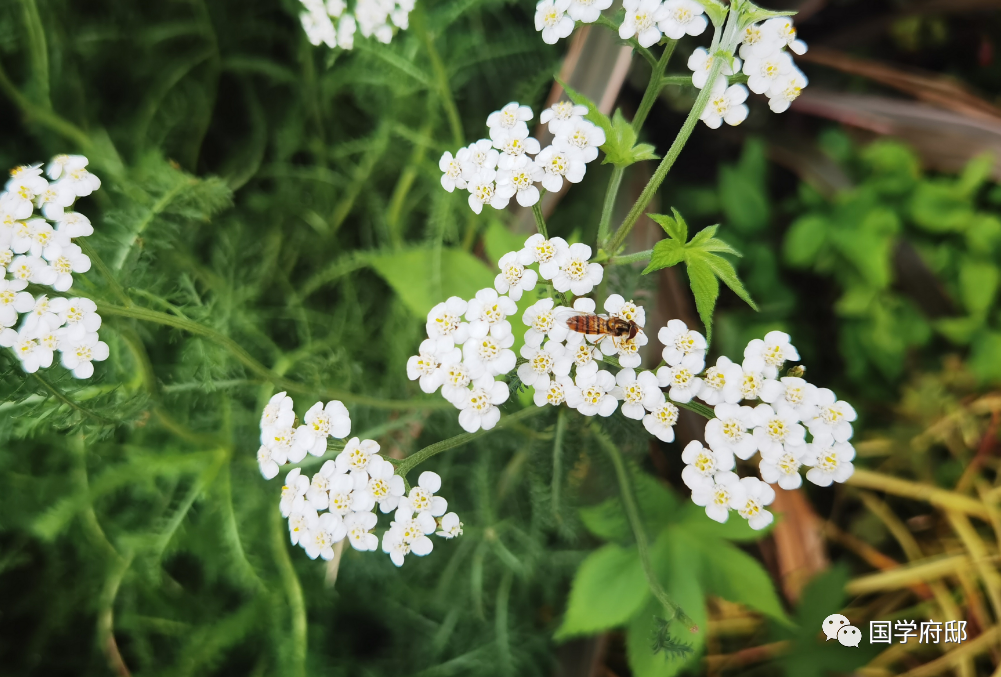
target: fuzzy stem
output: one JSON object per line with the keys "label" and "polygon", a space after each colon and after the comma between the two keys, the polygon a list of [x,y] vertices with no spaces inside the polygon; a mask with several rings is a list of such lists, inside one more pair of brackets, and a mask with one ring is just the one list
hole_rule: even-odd
{"label": "fuzzy stem", "polygon": [[516,413],[502,417],[495,427],[488,430],[482,430],[472,433],[464,433],[438,442],[422,449],[407,457],[396,466],[396,473],[406,479],[406,475],[418,465],[438,454],[464,445],[480,437],[487,435],[508,425],[527,419],[546,410],[541,407],[530,406]]}
{"label": "fuzzy stem", "polygon": [[677,40],[669,40],[665,46],[661,56],[653,70],[647,87],[632,123],[633,130],[638,134],[661,91],[663,84],[663,74],[677,44]]}
{"label": "fuzzy stem", "polygon": [[563,470],[563,444],[566,428],[567,419],[566,410],[561,407],[558,414],[554,436],[553,451],[553,475],[551,485],[551,509],[555,517],[558,521],[562,521],[559,510]]}
{"label": "fuzzy stem", "polygon": [[106,418],[76,403],[64,393],[37,372],[31,374],[54,398],[85,416],[99,423],[106,425],[116,425],[116,422]]}
{"label": "fuzzy stem", "polygon": [[627,255],[611,257],[608,261],[606,265],[616,265],[627,264],[644,261],[649,261],[652,256],[653,250],[651,249]]}
{"label": "fuzzy stem", "polygon": [[286,544],[287,532],[279,511],[271,507],[272,547],[275,561],[288,601],[288,606],[292,617],[291,662],[285,666],[293,677],[304,677],[307,648],[307,619],[303,592],[301,584],[295,572]]}
{"label": "fuzzy stem", "polygon": [[671,599],[661,585],[653,569],[649,553],[649,544],[623,459],[620,451],[593,420],[590,427],[599,444],[609,456],[615,468],[623,504],[632,529],[646,578],[652,593],[668,612],[668,620],[676,619],[692,632],[698,632],[698,627],[679,605]]}
{"label": "fuzzy stem", "polygon": [[715,414],[712,408],[693,401],[686,403],[680,403],[668,398],[670,402],[681,408],[691,411],[700,415],[707,419],[711,419],[715,418]]}
{"label": "fuzzy stem", "polygon": [[616,199],[621,183],[625,169],[624,166],[615,165],[612,171],[603,205],[598,229],[597,240],[599,248],[604,247],[605,243],[608,238]]}
{"label": "fuzzy stem", "polygon": [[686,144],[708,103],[712,90],[712,84],[720,74],[724,62],[722,58],[716,57],[713,61],[706,83],[696,100],[686,120],[667,153],[641,194],[612,238],[606,250],[611,254],[616,253],[653,198]]}
{"label": "fuzzy stem", "polygon": [[544,217],[541,210],[542,197],[545,193],[544,189],[540,191],[540,199],[532,206],[532,210],[539,233],[542,234],[545,239],[549,240],[548,232]]}

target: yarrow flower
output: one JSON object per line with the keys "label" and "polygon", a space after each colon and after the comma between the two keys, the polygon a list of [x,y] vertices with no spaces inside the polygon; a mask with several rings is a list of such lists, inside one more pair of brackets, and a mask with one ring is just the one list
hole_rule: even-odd
{"label": "yarrow flower", "polygon": [[415,4],[414,0],[357,0],[353,12],[348,12],[345,0],[300,0],[306,10],[300,14],[300,21],[309,42],[315,46],[323,44],[330,48],[353,50],[356,31],[366,38],[372,37],[386,45],[392,40],[394,29],[407,30],[409,23],[409,15]]}

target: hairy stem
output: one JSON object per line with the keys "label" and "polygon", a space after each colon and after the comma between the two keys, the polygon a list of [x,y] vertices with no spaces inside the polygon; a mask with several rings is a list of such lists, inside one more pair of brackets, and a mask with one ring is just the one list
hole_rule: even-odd
{"label": "hairy stem", "polygon": [[426,19],[422,11],[419,7],[413,14],[411,19],[417,29],[421,34],[427,50],[434,74],[436,86],[452,132],[453,142],[458,148],[464,144],[464,134],[459,113],[453,98],[445,66],[434,44],[434,39],[426,25]]}
{"label": "hairy stem", "polygon": [[271,515],[272,547],[274,558],[287,599],[292,619],[290,659],[284,666],[292,677],[304,677],[307,648],[307,621],[303,590],[292,563],[286,542],[287,534],[284,523],[278,510],[272,507],[270,511]]}
{"label": "hairy stem", "polygon": [[649,544],[621,453],[617,447],[593,420],[590,427],[599,444],[609,456],[615,468],[622,500],[636,543],[646,578],[652,593],[665,608],[668,620],[677,620],[691,631],[697,633],[698,627],[682,608],[667,595],[653,569],[649,553]]}
{"label": "hairy stem", "polygon": [[652,71],[650,79],[632,124],[633,130],[638,134],[659,95],[663,85],[663,78],[664,72],[677,44],[677,40],[669,40],[665,46],[661,57]]}
{"label": "hairy stem", "polygon": [[625,170],[624,166],[614,165],[607,189],[603,205],[598,229],[597,240],[599,248],[603,248],[605,245],[610,233],[611,223],[616,199]]}
{"label": "hairy stem", "polygon": [[723,65],[723,58],[714,58],[706,83],[696,100],[686,120],[667,153],[641,194],[612,238],[606,250],[612,255],[617,252],[651,201],[673,165],[679,156],[699,120],[709,101],[713,83],[719,75]]}
{"label": "hairy stem", "polygon": [[559,510],[560,504],[563,469],[563,444],[566,428],[567,417],[566,410],[561,407],[557,419],[554,437],[553,454],[553,476],[551,484],[551,507],[553,514],[558,521],[562,521]]}
{"label": "hairy stem", "polygon": [[677,402],[668,398],[670,402],[681,408],[691,411],[700,415],[707,419],[711,419],[715,418],[715,414],[712,408],[693,401],[685,403]]}
{"label": "hairy stem", "polygon": [[404,459],[396,468],[396,474],[405,477],[415,467],[432,457],[443,452],[462,446],[476,439],[501,429],[508,425],[530,418],[546,410],[541,407],[530,406],[518,412],[502,417],[495,427],[488,430],[482,430],[472,433],[465,433],[438,442],[422,449]]}
{"label": "hairy stem", "polygon": [[540,199],[532,206],[532,210],[539,233],[542,234],[545,239],[549,238],[546,224],[542,212],[541,207],[542,197],[546,191],[540,189]]}
{"label": "hairy stem", "polygon": [[608,260],[606,265],[618,265],[649,261],[652,256],[653,250],[651,249],[632,254],[612,257]]}
{"label": "hairy stem", "polygon": [[84,416],[104,425],[116,425],[116,422],[106,418],[76,403],[64,393],[37,372],[31,374],[55,399],[71,408]]}

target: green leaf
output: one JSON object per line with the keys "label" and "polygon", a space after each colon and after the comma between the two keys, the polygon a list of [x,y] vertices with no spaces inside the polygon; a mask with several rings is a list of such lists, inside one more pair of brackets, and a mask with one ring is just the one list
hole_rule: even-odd
{"label": "green leaf", "polygon": [[563,640],[576,635],[593,633],[624,624],[643,606],[649,594],[648,587],[637,550],[633,547],[625,548],[615,544],[607,544],[590,555],[582,562],[573,580],[566,613],[563,622],[555,635],[556,640]]}
{"label": "green leaf", "polygon": [[994,168],[994,155],[988,151],[970,160],[959,177],[957,189],[961,195],[967,198],[972,198],[980,187],[989,179]]}
{"label": "green leaf", "polygon": [[710,240],[714,238],[716,232],[717,232],[720,225],[716,224],[707,227],[698,232],[688,243],[688,249],[703,249],[705,244]]}
{"label": "green leaf", "polygon": [[723,25],[729,10],[727,6],[717,0],[696,0],[704,9],[706,14],[710,19],[715,27],[719,27]]}
{"label": "green leaf", "polygon": [[738,166],[724,166],[719,169],[719,189],[721,205],[726,216],[726,223],[745,233],[755,233],[768,226],[771,217],[769,201],[764,181],[765,173],[764,151],[760,144],[747,142],[741,162]]}
{"label": "green leaf", "polygon": [[676,240],[681,244],[687,243],[688,239],[688,227],[686,222],[677,210],[673,210],[674,216],[651,214],[650,218],[660,225],[670,237]]}
{"label": "green leaf", "polygon": [[624,119],[620,110],[617,109],[613,115],[610,132],[606,130],[606,142],[601,148],[605,154],[603,164],[611,163],[621,167],[628,166],[642,160],[659,159],[653,152],[654,147],[648,144],[642,144],[636,145],[636,133],[629,122]]}
{"label": "green leaf", "polygon": [[703,556],[700,576],[704,589],[709,593],[730,601],[739,603],[787,625],[791,622],[783,608],[769,575],[758,561],[731,544],[705,538],[696,530],[688,541],[691,547],[701,548]]}
{"label": "green leaf", "polygon": [[978,213],[973,218],[965,234],[968,247],[972,252],[982,254],[993,254],[1001,240],[1001,219],[991,214]]}
{"label": "green leaf", "polygon": [[[725,284],[754,310],[758,310],[757,306],[744,287],[731,263],[718,255],[706,253],[699,256],[699,259],[704,261],[710,268],[717,278]],[[690,257],[696,256],[693,252]]]}
{"label": "green leaf", "polygon": [[704,260],[687,258],[686,260],[687,270],[691,288],[694,294],[698,312],[706,329],[706,337],[707,341],[711,340],[713,311],[719,294],[719,286],[717,278],[712,269]]}
{"label": "green leaf", "polygon": [[984,384],[996,384],[1001,383],[1001,334],[994,332],[984,332],[974,341],[968,363],[970,370],[977,376],[979,381]]}
{"label": "green leaf", "polygon": [[651,160],[657,160],[661,158],[654,152],[656,147],[651,144],[641,143],[635,145],[632,149],[631,161],[630,164],[642,161]]}
{"label": "green leaf", "polygon": [[985,325],[985,318],[982,314],[973,316],[956,318],[945,318],[937,320],[933,324],[933,328],[944,336],[950,341],[956,344],[965,345],[969,344],[978,331]]}
{"label": "green leaf", "polygon": [[497,262],[504,255],[512,251],[519,251],[524,248],[525,236],[513,233],[507,229],[501,221],[492,219],[488,225],[483,237],[484,248],[489,259]]}
{"label": "green leaf", "polygon": [[990,262],[967,258],[961,264],[959,272],[959,282],[962,301],[967,310],[972,314],[978,314],[986,312],[992,305],[997,292],[1001,273],[996,265]]}
{"label": "green leaf", "polygon": [[741,14],[739,25],[740,31],[747,27],[745,26],[772,18],[795,15],[796,11],[777,11],[767,10],[757,6],[752,3],[748,2],[744,4]]}
{"label": "green leaf", "polygon": [[783,244],[783,257],[792,266],[798,268],[804,268],[814,263],[823,247],[826,241],[829,227],[827,220],[819,216],[811,214],[800,218],[793,222],[786,235]]}
{"label": "green leaf", "polygon": [[941,181],[922,181],[914,192],[910,207],[911,214],[915,224],[930,232],[937,233],[955,232],[964,230],[973,215],[968,199],[959,192],[953,184]]}
{"label": "green leaf", "polygon": [[768,535],[775,524],[775,521],[768,528],[760,530],[753,530],[745,519],[730,519],[725,523],[721,524],[712,520],[707,520],[704,509],[688,503],[678,524],[679,528],[694,531],[707,538],[715,538],[735,542],[751,542],[760,540]]}
{"label": "green leaf", "polygon": [[683,246],[677,240],[669,239],[665,239],[657,242],[654,247],[650,262],[643,272],[643,274],[647,274],[651,272],[676,265],[684,260],[685,256],[685,251]]}
{"label": "green leaf", "polygon": [[[665,524],[675,518],[679,513],[675,496],[655,478],[631,465],[632,483],[642,518],[648,530],[655,533],[661,530]],[[599,504],[579,509],[579,514],[584,525],[592,534],[605,540],[622,543],[632,542],[633,537],[630,525],[619,498],[613,497]]]}
{"label": "green leaf", "polygon": [[440,250],[440,263],[436,265],[435,251],[429,247],[382,254],[372,254],[367,257],[370,264],[376,271],[393,289],[412,313],[422,319],[437,304],[447,299],[435,296],[432,280],[439,275],[440,289],[447,290],[448,297],[453,295],[468,299],[473,297],[478,290],[492,286],[495,272],[472,254],[458,249],[444,248]]}

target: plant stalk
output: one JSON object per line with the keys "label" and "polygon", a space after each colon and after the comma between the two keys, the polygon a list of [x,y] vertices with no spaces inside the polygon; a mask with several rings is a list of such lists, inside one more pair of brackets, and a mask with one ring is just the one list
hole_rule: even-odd
{"label": "plant stalk", "polygon": [[604,248],[610,234],[611,222],[617,195],[625,170],[624,166],[615,165],[612,171],[603,205],[598,229],[597,240],[599,248]]}
{"label": "plant stalk", "polygon": [[533,216],[534,216],[538,231],[545,239],[549,240],[548,232],[544,217],[542,213],[541,204],[545,191],[543,188],[540,192],[540,198],[532,207]]}
{"label": "plant stalk", "polygon": [[669,40],[665,46],[661,56],[653,70],[647,87],[632,123],[633,131],[638,134],[659,95],[663,85],[663,76],[667,65],[677,45],[677,40]]}

